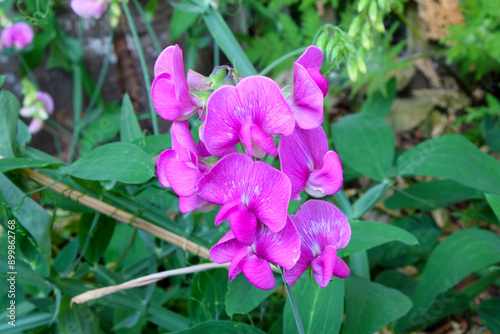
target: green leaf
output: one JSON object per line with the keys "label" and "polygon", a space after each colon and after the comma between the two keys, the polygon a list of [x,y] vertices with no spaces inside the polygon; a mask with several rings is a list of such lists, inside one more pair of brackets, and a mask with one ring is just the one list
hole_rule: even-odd
{"label": "green leaf", "polygon": [[144,137],[140,127],[136,116],[128,93],[127,92],[124,96],[121,109],[120,122],[120,140],[123,142],[129,142]]}
{"label": "green leaf", "polygon": [[375,206],[378,201],[385,195],[390,186],[389,182],[385,181],[371,188],[353,204],[353,219],[357,219],[359,218]]}
{"label": "green leaf", "polygon": [[85,131],[81,140],[80,141],[80,145],[79,156],[82,157],[92,150],[97,144],[101,143],[105,143],[113,139],[118,133],[120,129],[120,113],[113,110],[114,105],[110,105],[111,110],[107,111],[91,124],[89,126]]}
{"label": "green leaf", "polygon": [[197,21],[200,15],[183,11],[179,8],[175,8],[173,13],[172,18],[170,25],[170,38],[172,41],[176,40],[190,27]]}
{"label": "green leaf", "polygon": [[397,270],[393,269],[383,271],[377,275],[374,281],[387,287],[395,289],[400,291],[406,295],[406,296],[411,297],[416,289],[418,282],[415,278],[402,273]]}
{"label": "green leaf", "polygon": [[423,272],[413,298],[414,307],[410,313],[398,322],[398,330],[407,330],[417,328],[425,323],[424,315],[426,311],[432,307],[435,301],[443,303],[441,300],[436,300],[437,295],[451,288],[466,276],[478,270],[496,263],[500,262],[500,237],[489,231],[472,228],[454,233],[445,239],[438,245],[429,258]]}
{"label": "green leaf", "polygon": [[159,135],[154,135],[148,136],[134,140],[132,143],[138,146],[151,157],[152,157],[172,147],[171,142],[171,134],[161,134]]}
{"label": "green leaf", "polygon": [[[6,202],[13,212],[17,224],[21,224],[24,229],[32,236],[36,245],[37,249],[43,258],[45,263],[40,267],[35,268],[37,272],[44,276],[49,274],[49,267],[51,256],[50,231],[50,225],[51,217],[44,209],[29,197],[24,197],[24,193],[9,180],[4,174],[0,174],[0,188]],[[20,234],[16,239],[23,238]],[[17,225],[14,231],[17,232]],[[23,200],[20,206],[21,200]]]}
{"label": "green leaf", "polygon": [[6,158],[11,158],[15,156],[16,144],[16,131],[17,125],[16,125],[19,115],[20,104],[16,97],[9,91],[2,90],[0,93],[0,104],[1,108],[0,117],[0,155]]}
{"label": "green leaf", "polygon": [[24,122],[19,119],[17,121],[17,128],[16,139],[19,144],[24,148],[26,144],[30,142],[32,137],[31,133],[29,131],[28,127]]}
{"label": "green leaf", "polygon": [[4,321],[0,325],[0,331],[2,334],[19,333],[23,333],[29,330],[41,327],[46,326],[50,323],[52,318],[52,314],[43,312],[35,312],[37,313],[32,313],[28,316],[24,316],[15,320],[15,326],[9,325],[8,320],[9,318],[4,319]]}
{"label": "green leaf", "polygon": [[54,260],[53,265],[56,270],[60,273],[65,272],[70,266],[75,259],[78,254],[79,246],[78,238],[74,238],[74,239],[66,244],[57,255]]}
{"label": "green leaf", "polygon": [[406,176],[421,175],[439,177],[453,180],[461,184],[486,192],[500,194],[500,162],[480,150],[465,138],[459,135],[443,135],[426,141],[407,151],[398,158],[396,166],[397,173]]}
{"label": "green leaf", "polygon": [[362,114],[355,114],[346,116],[332,126],[332,136],[337,153],[341,156],[342,160],[353,169],[374,180],[378,181],[382,181],[390,176],[393,163],[395,139],[393,131],[387,123],[380,119],[368,117]]}
{"label": "green leaf", "polygon": [[[306,334],[327,333],[338,333],[342,322],[344,303],[344,279],[335,278],[330,282],[326,288],[321,288],[313,278],[312,281],[306,271],[293,286],[293,290],[298,306],[304,328]],[[285,305],[283,322],[284,328],[283,333],[291,334],[298,332],[294,317],[292,311],[289,300],[287,300]]]}
{"label": "green leaf", "polygon": [[396,96],[396,78],[394,77],[387,82],[385,86],[386,94],[385,94],[380,90],[371,95],[363,104],[360,112],[368,116],[376,117],[381,119],[387,116],[391,108],[393,103]]}
{"label": "green leaf", "polygon": [[70,303],[71,297],[67,295],[62,298],[61,309],[58,318],[57,324],[59,331],[59,333],[64,334],[87,333],[99,333],[99,317],[93,316],[93,312],[87,304],[75,304],[70,307]]}
{"label": "green leaf", "polygon": [[414,245],[418,244],[418,240],[410,233],[398,227],[392,225],[380,223],[359,221],[350,221],[351,231],[351,240],[346,248],[339,250],[339,256],[343,257],[365,250],[372,248],[391,241],[398,241],[408,245]]}
{"label": "green leaf", "polygon": [[228,275],[227,270],[223,269],[218,269],[204,272],[196,273],[193,280],[189,297],[189,302],[188,306],[189,316],[193,324],[214,320],[218,320],[219,316],[223,310],[225,303],[225,296],[227,291]]}
{"label": "green leaf", "polygon": [[477,312],[479,316],[488,329],[494,334],[500,333],[500,319],[499,315],[500,305],[500,298],[496,298],[492,299],[483,301],[479,304],[477,308]]}
{"label": "green leaf", "polygon": [[263,290],[256,287],[249,282],[244,275],[238,275],[234,280],[228,283],[228,289],[225,297],[226,313],[231,317],[236,313],[245,314],[250,312],[254,309],[264,300],[276,290],[282,283],[281,278],[276,277],[276,284],[274,288],[270,290]]}
{"label": "green leaf", "polygon": [[485,139],[487,144],[491,151],[499,153],[500,151],[500,119],[495,120],[493,116],[487,113],[484,116],[481,123],[481,129],[483,136]]}
{"label": "green leaf", "polygon": [[266,334],[258,328],[242,323],[235,322],[229,321],[209,321],[200,324],[194,327],[189,329],[173,332],[170,334]]}
{"label": "green leaf", "polygon": [[6,75],[0,75],[0,88],[2,87],[6,77]]}
{"label": "green leaf", "polygon": [[148,181],[154,174],[154,166],[151,160],[147,154],[135,145],[121,142],[103,145],[95,149],[69,166],[59,168],[59,172],[65,174],[88,180],[105,181],[116,181],[133,184],[139,184]]}
{"label": "green leaf", "polygon": [[499,221],[500,223],[500,197],[499,195],[489,194],[485,194],[487,201],[490,206],[495,214]]}
{"label": "green leaf", "polygon": [[12,170],[28,168],[50,168],[63,165],[65,164],[61,162],[55,162],[51,160],[41,160],[29,158],[6,158],[4,159],[0,159],[0,172],[4,172]]}
{"label": "green leaf", "polygon": [[116,225],[116,220],[105,215],[101,214],[97,220],[97,224],[93,230],[91,235],[89,235],[91,226],[95,216],[94,214],[83,214],[79,224],[79,231],[78,236],[80,247],[82,250],[87,238],[90,238],[84,257],[88,261],[96,264],[104,254],[108,246],[113,235],[114,229]]}
{"label": "green leaf", "polygon": [[388,209],[395,210],[399,210],[409,208],[419,209],[425,211],[430,211],[466,200],[475,199],[480,199],[484,198],[483,192],[473,188],[465,186],[451,180],[435,180],[427,182],[420,182],[398,191],[383,203]]}
{"label": "green leaf", "polygon": [[367,281],[361,278],[351,275],[346,281],[346,316],[342,334],[371,334],[381,329],[388,324],[405,315],[412,308],[412,302],[408,297],[399,291],[394,289],[388,288],[380,284]]}

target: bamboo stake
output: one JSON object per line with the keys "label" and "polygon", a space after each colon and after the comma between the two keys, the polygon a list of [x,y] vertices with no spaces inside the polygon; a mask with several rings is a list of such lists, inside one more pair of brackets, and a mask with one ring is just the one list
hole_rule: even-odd
{"label": "bamboo stake", "polygon": [[51,178],[39,172],[28,169],[23,170],[29,178],[43,186],[55,183],[48,188],[79,203],[89,207],[108,216],[147,232],[157,237],[181,248],[184,250],[200,257],[211,261],[208,249],[198,244],[176,234],[166,230],[139,217],[133,215],[85,194],[61,183],[57,182]]}

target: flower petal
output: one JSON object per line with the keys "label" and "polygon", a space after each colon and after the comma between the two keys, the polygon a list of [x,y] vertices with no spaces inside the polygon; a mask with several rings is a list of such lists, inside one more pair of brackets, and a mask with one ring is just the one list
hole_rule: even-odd
{"label": "flower petal", "polygon": [[327,286],[331,279],[336,261],[336,256],[337,250],[333,246],[329,246],[324,249],[322,254],[314,259],[311,263],[311,266],[313,270],[314,276],[319,285],[323,288]]}
{"label": "flower petal", "polygon": [[215,205],[208,203],[195,194],[194,195],[186,197],[179,196],[179,209],[181,213],[185,214],[195,210],[202,212],[208,212],[214,209]]}
{"label": "flower petal", "polygon": [[329,86],[327,79],[320,73],[320,71],[315,68],[308,68],[307,71],[312,80],[313,80],[320,89],[322,92],[324,98],[328,94]]}
{"label": "flower petal", "polygon": [[323,58],[323,54],[321,50],[321,49],[316,46],[309,46],[304,53],[300,56],[296,62],[296,63],[300,64],[306,68],[314,68],[318,70],[320,70],[322,65]]}
{"label": "flower petal", "polygon": [[230,229],[215,245],[211,247],[210,252],[210,256],[213,261],[220,264],[230,262],[241,249],[246,247],[236,240],[233,233]]}
{"label": "flower petal", "polygon": [[285,280],[288,285],[292,286],[308,268],[311,262],[314,258],[311,253],[306,247],[305,252],[302,247],[300,257],[296,264],[290,269],[284,269],[284,274]]}
{"label": "flower petal", "polygon": [[52,98],[48,93],[40,91],[37,91],[36,94],[37,99],[41,101],[46,110],[49,114],[52,114],[54,110],[54,102]]}
{"label": "flower petal", "polygon": [[167,161],[165,165],[165,175],[170,185],[174,191],[177,195],[185,197],[192,196],[196,191],[196,184],[202,175],[199,171],[197,166],[192,163],[188,161],[184,161],[178,158],[172,158]]}
{"label": "flower petal", "polygon": [[171,74],[173,73],[172,60],[173,54],[175,49],[177,45],[171,45],[164,49],[159,55],[155,63],[154,68],[154,73],[155,77],[164,72]]}
{"label": "flower petal", "polygon": [[199,91],[205,90],[206,89],[210,89],[211,86],[210,83],[206,83],[207,77],[204,76],[197,72],[190,69],[188,71],[187,78],[187,82],[189,87],[192,87]]}
{"label": "flower petal", "polygon": [[343,172],[339,157],[334,151],[329,151],[324,157],[323,166],[319,169],[313,171],[310,175],[306,184],[305,190],[311,196],[319,198],[328,195],[332,195],[339,191],[342,187],[343,181]]}
{"label": "flower petal", "polygon": [[172,141],[172,149],[176,151],[178,158],[185,161],[190,161],[197,164],[193,159],[192,152],[196,156],[198,155],[198,151],[191,133],[189,127],[189,121],[174,121],[171,126],[170,130]]}
{"label": "flower petal", "polygon": [[254,214],[249,212],[246,206],[239,205],[233,207],[228,214],[230,226],[234,234],[238,241],[245,245],[249,246],[254,242],[257,229],[257,219]]}
{"label": "flower petal", "polygon": [[294,66],[294,82],[293,93],[287,100],[292,110],[298,126],[304,129],[314,129],[321,125],[323,121],[323,93],[320,88],[302,65],[295,63]]}
{"label": "flower petal", "polygon": [[350,269],[347,265],[341,258],[337,257],[336,257],[335,261],[335,265],[333,271],[333,275],[340,278],[345,278],[349,276],[350,274]]}
{"label": "flower petal", "polygon": [[251,117],[247,117],[243,122],[240,129],[239,136],[240,141],[246,149],[247,153],[251,158],[253,154],[253,149],[251,133],[252,120]]}
{"label": "flower petal", "polygon": [[184,114],[182,107],[178,101],[176,95],[175,90],[175,86],[171,78],[170,74],[166,73],[162,73],[154,78],[151,88],[151,94],[153,102],[155,109],[159,115],[163,118],[167,120],[172,121],[183,118]]}
{"label": "flower petal", "polygon": [[297,262],[300,256],[300,237],[292,221],[288,218],[285,227],[275,234],[266,226],[259,225],[255,241],[255,253],[256,255],[280,266],[286,269],[291,269]]}
{"label": "flower petal", "polygon": [[86,19],[94,18],[97,19],[101,18],[105,10],[106,6],[106,0],[96,0],[98,1],[92,0],[72,0],[70,4],[73,11],[79,16]]}
{"label": "flower petal", "polygon": [[306,130],[296,127],[291,135],[287,136],[281,136],[278,149],[281,169],[290,179],[292,187],[291,195],[293,200],[300,200],[300,192],[305,189],[306,183],[310,174],[314,169],[319,167],[323,162],[323,158],[328,150],[328,144],[325,132],[321,127],[310,130]]}
{"label": "flower petal", "polygon": [[223,204],[218,213],[216,217],[214,222],[216,227],[217,226],[222,222],[228,220],[229,211],[241,203],[241,201],[238,197],[234,199],[229,201]]}
{"label": "flower petal", "polygon": [[230,268],[229,266],[228,272],[229,280],[231,281],[241,272],[240,263],[244,258],[248,255],[249,251],[248,247],[242,247],[236,254],[231,261]]}
{"label": "flower petal", "polygon": [[167,162],[171,159],[176,158],[176,152],[172,149],[168,149],[164,151],[163,151],[158,158],[157,167],[157,172],[159,181],[164,187],[171,188],[171,186],[167,179],[166,172],[166,166]]}
{"label": "flower petal", "polygon": [[351,229],[348,221],[345,215],[335,206],[328,202],[320,200],[309,200],[300,207],[295,216],[294,222],[301,237],[301,245],[311,250],[314,256],[320,255],[326,247],[331,246],[338,250],[347,246],[351,236]]}
{"label": "flower petal", "polygon": [[254,123],[251,127],[251,137],[260,148],[266,153],[274,157],[276,157],[278,153],[275,145],[274,140],[271,135],[265,132],[256,125]]}
{"label": "flower petal", "polygon": [[29,132],[33,134],[38,133],[43,127],[44,122],[40,119],[33,119],[30,123],[28,127]]}
{"label": "flower petal", "polygon": [[260,259],[254,255],[249,255],[240,262],[240,266],[243,273],[250,283],[261,289],[268,290],[274,288],[275,284],[275,279],[273,274],[269,263],[265,259]]}

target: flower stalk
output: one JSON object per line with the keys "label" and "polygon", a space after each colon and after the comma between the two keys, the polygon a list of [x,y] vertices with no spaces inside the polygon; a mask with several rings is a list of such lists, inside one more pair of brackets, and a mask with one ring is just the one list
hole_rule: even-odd
{"label": "flower stalk", "polygon": [[299,334],[305,334],[305,332],[300,315],[297,303],[296,302],[292,289],[292,287],[287,284],[285,280],[283,269],[283,268],[279,267],[287,294],[289,299],[292,310],[296,323]]}

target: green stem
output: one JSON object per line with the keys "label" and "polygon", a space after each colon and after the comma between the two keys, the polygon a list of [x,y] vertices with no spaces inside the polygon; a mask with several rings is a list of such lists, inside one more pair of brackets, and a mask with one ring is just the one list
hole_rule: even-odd
{"label": "green stem", "polygon": [[148,32],[152,40],[154,46],[158,54],[162,51],[162,48],[160,43],[152,27],[147,18],[143,9],[139,3],[138,0],[132,0],[136,9],[141,17]]}
{"label": "green stem", "polygon": [[370,276],[369,263],[367,253],[366,251],[363,251],[356,253],[349,256],[349,266],[351,270],[351,272],[369,281],[370,280]]}
{"label": "green stem", "polygon": [[338,203],[340,208],[344,213],[350,221],[354,215],[354,211],[351,204],[345,194],[343,190],[342,189],[335,194],[333,196]]}
{"label": "green stem", "polygon": [[302,322],[297,304],[291,287],[287,284],[284,277],[283,268],[279,267],[282,277],[287,293],[290,303],[292,310],[296,323],[299,334],[305,334],[305,331]]}
{"label": "green stem", "polygon": [[75,154],[76,148],[82,127],[81,126],[82,100],[83,99],[82,92],[82,70],[79,64],[73,64],[73,106],[74,120],[73,118],[74,126],[72,140],[68,156],[68,161],[70,164],[73,160]]}
{"label": "green stem", "polygon": [[268,73],[277,66],[290,58],[300,54],[304,52],[306,49],[306,47],[302,47],[288,53],[277,59],[270,64],[261,71],[260,70],[259,75],[265,75]]}
{"label": "green stem", "polygon": [[154,134],[157,135],[159,132],[158,126],[158,122],[151,95],[151,84],[144,56],[140,42],[134,22],[127,4],[125,0],[121,0],[123,9],[127,18],[134,42],[136,46],[139,59],[148,96],[148,98]]}

